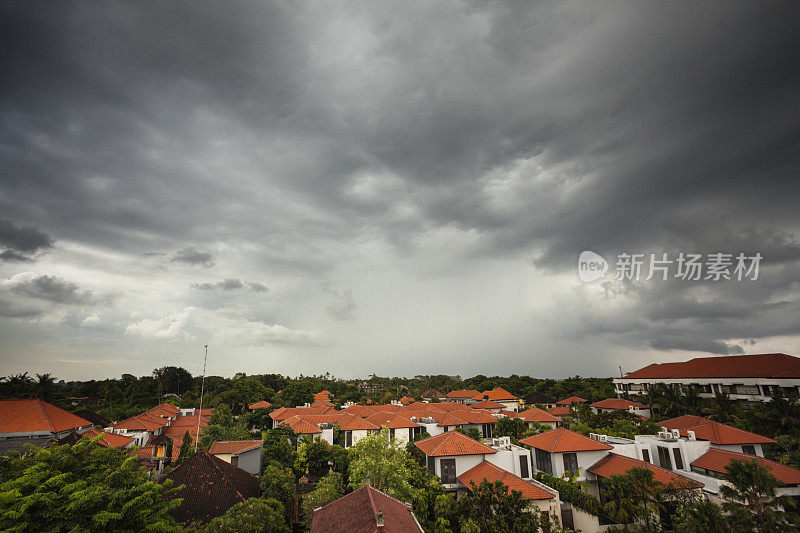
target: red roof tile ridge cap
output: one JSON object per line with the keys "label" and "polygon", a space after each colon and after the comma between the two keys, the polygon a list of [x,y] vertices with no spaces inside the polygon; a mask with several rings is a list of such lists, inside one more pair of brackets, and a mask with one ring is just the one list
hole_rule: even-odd
{"label": "red roof tile ridge cap", "polygon": [[38,406],[41,411],[46,422],[52,431],[54,432],[56,431],[55,427],[50,419],[49,415],[47,413],[41,400],[41,399],[37,398],[36,401]]}
{"label": "red roof tile ridge cap", "polygon": [[368,496],[369,502],[372,509],[373,515],[374,518],[377,514],[378,510],[373,498],[371,490],[370,491],[371,487],[368,482],[365,485]]}
{"label": "red roof tile ridge cap", "polygon": [[[557,434],[556,439],[553,445],[550,450],[551,452],[556,449],[556,448],[561,437],[564,432],[565,431],[558,431]],[[561,429],[563,428],[558,428]]]}

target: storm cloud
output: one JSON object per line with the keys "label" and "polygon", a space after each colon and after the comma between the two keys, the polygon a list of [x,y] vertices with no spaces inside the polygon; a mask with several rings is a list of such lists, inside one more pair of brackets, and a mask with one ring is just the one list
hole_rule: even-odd
{"label": "storm cloud", "polygon": [[[90,306],[99,294],[120,294],[113,309],[98,310],[89,321],[116,325],[102,334],[78,328],[83,343],[118,351],[146,372],[170,358],[192,358],[211,335],[225,345],[229,371],[338,374],[519,373],[548,376],[613,373],[620,362],[630,366],[706,353],[769,351],[800,352],[796,320],[800,306],[800,97],[800,11],[787,3],[499,3],[447,2],[343,3],[336,11],[319,2],[200,4],[180,1],[152,6],[107,2],[3,3],[0,8],[0,279],[13,280],[22,265],[35,276],[0,300],[0,333],[18,339],[13,348],[0,346],[0,364],[18,372],[49,351],[39,338],[75,340],[75,330],[58,322],[30,325],[42,316],[28,307],[31,300]],[[576,257],[586,249],[612,260],[618,253],[762,253],[760,279],[746,282],[618,281],[611,278],[585,285],[576,278]],[[119,374],[124,368],[97,368],[98,375]]]}

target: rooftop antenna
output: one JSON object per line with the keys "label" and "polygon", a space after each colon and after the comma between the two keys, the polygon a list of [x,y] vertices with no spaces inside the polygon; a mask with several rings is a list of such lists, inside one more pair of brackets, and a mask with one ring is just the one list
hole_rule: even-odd
{"label": "rooftop antenna", "polygon": [[200,406],[198,414],[197,433],[194,452],[197,452],[199,442],[200,432],[200,421],[202,414],[202,410],[204,390],[204,382],[205,378],[207,357],[208,350],[208,345],[204,345],[205,350],[203,370],[201,385],[201,391]]}
{"label": "rooftop antenna", "polygon": [[623,371],[623,369],[621,365],[618,365],[618,367],[620,374],[620,378],[624,378]]}

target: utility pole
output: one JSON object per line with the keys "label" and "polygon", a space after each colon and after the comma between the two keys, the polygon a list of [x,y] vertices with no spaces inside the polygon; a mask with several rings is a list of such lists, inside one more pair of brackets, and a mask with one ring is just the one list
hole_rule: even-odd
{"label": "utility pole", "polygon": [[200,406],[198,414],[197,433],[195,445],[195,451],[196,453],[199,444],[200,432],[200,421],[202,414],[202,410],[204,390],[204,382],[205,378],[208,348],[208,345],[204,345],[205,350],[203,370],[201,385],[201,391]]}

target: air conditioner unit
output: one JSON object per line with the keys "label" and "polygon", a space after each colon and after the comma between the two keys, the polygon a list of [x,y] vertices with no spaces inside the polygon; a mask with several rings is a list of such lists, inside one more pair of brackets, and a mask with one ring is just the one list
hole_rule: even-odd
{"label": "air conditioner unit", "polygon": [[694,441],[696,440],[696,436],[694,431],[688,430],[687,433],[689,442],[690,441]]}
{"label": "air conditioner unit", "polygon": [[658,437],[662,439],[667,439],[671,438],[671,433],[664,431],[662,431],[658,433]]}
{"label": "air conditioner unit", "polygon": [[502,445],[500,444],[500,440],[499,438],[495,438],[493,439],[492,440],[492,446],[496,446],[495,447]]}
{"label": "air conditioner unit", "polygon": [[674,429],[673,428],[672,433],[673,438],[679,439],[680,437],[680,432],[678,429]]}
{"label": "air conditioner unit", "polygon": [[599,438],[600,442],[607,442],[608,440],[608,436],[606,435],[599,435]]}
{"label": "air conditioner unit", "polygon": [[599,440],[599,435],[595,433],[591,433],[590,432],[589,437],[594,440]]}

